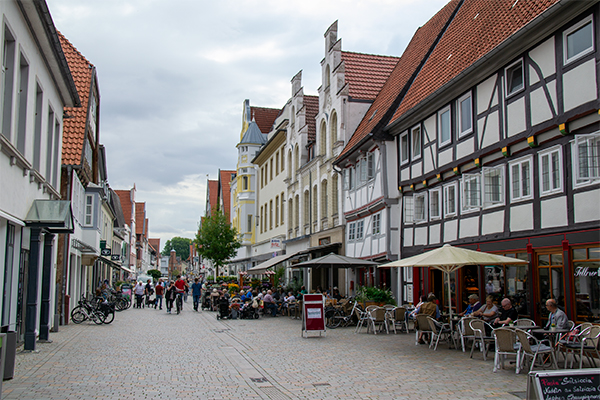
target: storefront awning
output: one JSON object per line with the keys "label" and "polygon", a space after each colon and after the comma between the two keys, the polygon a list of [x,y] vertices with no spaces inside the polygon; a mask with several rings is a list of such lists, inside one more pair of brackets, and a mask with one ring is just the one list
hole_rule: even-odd
{"label": "storefront awning", "polygon": [[25,219],[26,226],[33,228],[39,228],[54,234],[67,233],[74,233],[74,228],[73,219],[70,201],[58,200],[44,200],[36,199],[33,203]]}
{"label": "storefront awning", "polygon": [[288,254],[274,257],[266,261],[247,270],[247,273],[251,275],[257,275],[264,274],[267,270],[269,268],[275,265],[285,261],[297,255],[300,252],[297,252]]}

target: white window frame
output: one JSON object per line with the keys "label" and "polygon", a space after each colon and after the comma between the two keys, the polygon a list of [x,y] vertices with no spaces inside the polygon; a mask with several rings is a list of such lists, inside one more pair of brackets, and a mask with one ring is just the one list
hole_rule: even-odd
{"label": "white window frame", "polygon": [[[539,182],[540,196],[545,196],[554,194],[559,193],[563,191],[563,174],[562,151],[562,147],[559,145],[538,153]],[[558,186],[553,187],[553,181],[552,179],[553,171],[549,170],[549,182],[550,187],[546,190],[544,190],[543,175],[543,163],[544,157],[548,156],[550,170],[552,166],[551,159],[553,153],[558,153]]]}
{"label": "white window frame", "polygon": [[[572,142],[573,165],[575,166],[574,171],[574,177],[573,181],[575,187],[588,185],[589,184],[597,183],[600,178],[600,131],[592,134],[576,135],[574,140]],[[581,149],[582,145],[586,145],[584,158],[582,159]],[[585,159],[587,166],[582,168],[581,162]],[[582,172],[587,170],[587,174],[582,177]]]}
{"label": "white window frame", "polygon": [[[439,143],[438,147],[444,146],[452,142],[452,119],[451,108],[449,104],[443,108],[437,113],[438,123],[438,143]],[[442,138],[442,117],[447,111],[449,119],[448,126],[449,132],[447,140],[443,141]]]}
{"label": "white window frame", "polygon": [[413,224],[414,222],[414,201],[413,196],[403,196],[403,210],[404,224]]}
{"label": "white window frame", "polygon": [[[458,205],[458,186],[456,181],[452,183],[444,186],[443,189],[443,205],[444,217],[451,217],[457,215]],[[450,198],[449,194],[450,188],[453,188],[454,196],[454,211],[448,211],[448,205],[449,204],[448,199]]]}
{"label": "white window frame", "polygon": [[[94,212],[94,195],[92,194],[87,194],[85,195],[84,216],[84,226],[88,227],[93,226],[94,222],[93,220]],[[88,199],[92,200],[90,201],[92,202],[88,202]],[[88,219],[89,217],[89,221],[88,223]]]}
{"label": "white window frame", "polygon": [[[591,14],[589,16],[579,22],[563,32],[563,60],[564,66],[591,53],[595,51],[594,35],[595,37],[594,22]],[[568,36],[588,24],[591,23],[591,27],[592,43],[591,47],[577,54],[570,58],[568,58],[568,53],[567,40]]]}
{"label": "white window frame", "polygon": [[[427,197],[427,192],[422,192],[424,193],[417,193],[413,196],[414,198],[414,212],[413,210],[414,219],[415,223],[425,222],[428,220]],[[419,202],[422,201],[423,207],[423,212],[422,216],[418,216],[417,213],[417,203]]]}
{"label": "white window frame", "polygon": [[[430,220],[437,220],[441,218],[441,203],[442,197],[441,188],[436,188],[438,189],[433,189],[429,191],[429,214]],[[433,204],[433,199],[437,196],[437,206]]]}
{"label": "white window frame", "polygon": [[[483,202],[484,208],[494,207],[500,205],[505,205],[505,184],[504,165],[500,165],[495,167],[483,168],[482,175],[482,180],[483,188],[482,186]],[[493,199],[488,188],[488,178],[494,174],[499,174],[498,185],[498,199]]]}
{"label": "white window frame", "polygon": [[[505,91],[505,98],[509,98],[518,93],[519,93],[525,89],[525,73],[524,62],[523,58],[522,58],[512,63],[504,69]],[[522,83],[521,87],[509,93],[508,84],[509,86],[509,80],[507,75],[508,71],[512,69],[519,64],[521,65],[522,79]]]}
{"label": "white window frame", "polygon": [[[508,164],[509,172],[509,189],[511,201],[518,201],[529,200],[533,198],[533,156],[528,156],[512,161]],[[523,167],[526,163],[529,165],[528,181],[529,185],[529,194],[524,195],[523,185],[525,181],[523,179]],[[518,176],[515,176],[513,169],[515,166],[518,167]],[[518,183],[518,192],[515,196],[515,183]]]}
{"label": "white window frame", "polygon": [[[408,130],[400,135],[399,143],[400,157],[400,161],[401,165],[407,164],[410,160],[410,144],[408,134]],[[403,145],[403,139],[407,140],[406,141],[406,148],[404,152]]]}
{"label": "white window frame", "polygon": [[375,174],[375,160],[374,153],[372,152],[368,152],[367,157],[367,179],[370,180],[374,178]]}
{"label": "white window frame", "polygon": [[354,241],[356,237],[356,223],[354,222],[350,222],[348,225],[348,241]]}
{"label": "white window frame", "polygon": [[360,173],[360,182],[361,184],[365,183],[368,179],[367,168],[367,158],[362,158],[360,161],[360,169],[359,167]]}
{"label": "white window frame", "polygon": [[372,215],[372,236],[376,236],[381,234],[381,212]]}
{"label": "white window frame", "polygon": [[[461,194],[462,211],[466,212],[478,210],[481,208],[482,200],[482,195],[481,191],[482,185],[482,177],[480,172],[476,174],[464,174],[461,181]],[[469,195],[472,189],[474,189],[478,192],[474,202],[472,196],[464,194],[469,188]]]}
{"label": "white window frame", "polygon": [[[411,152],[413,161],[420,159],[422,154],[422,149],[423,145],[422,140],[422,129],[420,124],[411,128],[410,133]],[[414,138],[418,138],[418,146],[416,146],[417,142]],[[414,134],[418,131],[418,135]]]}
{"label": "white window frame", "polygon": [[[473,132],[473,102],[471,90],[464,95],[457,100],[457,111],[458,129],[458,133],[459,139]],[[469,107],[470,113],[470,127],[466,129],[463,129],[462,122],[463,118],[462,117],[462,103],[468,99],[470,100],[470,109]]]}
{"label": "white window frame", "polygon": [[346,168],[344,169],[343,180],[343,189],[345,190],[349,190],[349,179],[350,171],[349,173],[350,168]]}
{"label": "white window frame", "polygon": [[364,219],[356,222],[356,240],[362,240],[364,237]]}
{"label": "white window frame", "polygon": [[354,177],[355,173],[354,168],[352,165],[351,167],[347,168],[348,174],[347,184],[347,188],[350,192],[351,191],[355,189],[355,181]]}

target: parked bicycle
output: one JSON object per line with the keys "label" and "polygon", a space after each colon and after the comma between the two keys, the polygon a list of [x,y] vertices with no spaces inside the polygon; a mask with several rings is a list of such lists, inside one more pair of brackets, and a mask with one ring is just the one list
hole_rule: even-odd
{"label": "parked bicycle", "polygon": [[328,328],[333,329],[341,326],[346,327],[356,322],[360,319],[360,315],[365,312],[364,311],[361,305],[356,301],[349,299],[348,304],[353,303],[352,308],[347,307],[340,305],[336,306],[332,306],[330,309],[325,311],[325,314]]}
{"label": "parked bicycle", "polygon": [[[90,320],[99,325],[104,323],[106,316],[103,312],[84,296],[83,294],[81,299],[78,303],[79,305],[74,308],[71,313],[71,319],[73,323],[79,324],[89,319]],[[114,312],[113,317],[114,319]]]}

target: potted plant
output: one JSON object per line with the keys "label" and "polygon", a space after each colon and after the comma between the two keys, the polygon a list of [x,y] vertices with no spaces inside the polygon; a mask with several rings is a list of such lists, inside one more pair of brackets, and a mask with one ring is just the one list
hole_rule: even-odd
{"label": "potted plant", "polygon": [[375,287],[360,287],[357,291],[356,300],[363,304],[364,308],[370,305],[375,305],[382,306],[386,304],[390,304],[397,305],[395,300],[390,289],[382,289]]}

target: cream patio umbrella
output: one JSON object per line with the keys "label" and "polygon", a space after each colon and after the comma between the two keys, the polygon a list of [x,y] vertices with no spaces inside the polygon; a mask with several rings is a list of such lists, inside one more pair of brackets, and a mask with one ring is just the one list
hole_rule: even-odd
{"label": "cream patio umbrella", "polygon": [[379,266],[380,267],[431,267],[445,272],[447,277],[448,293],[448,299],[450,318],[452,318],[451,295],[450,274],[456,271],[460,268],[466,265],[503,265],[528,264],[528,261],[477,251],[452,246],[446,243],[444,246],[427,252]]}

